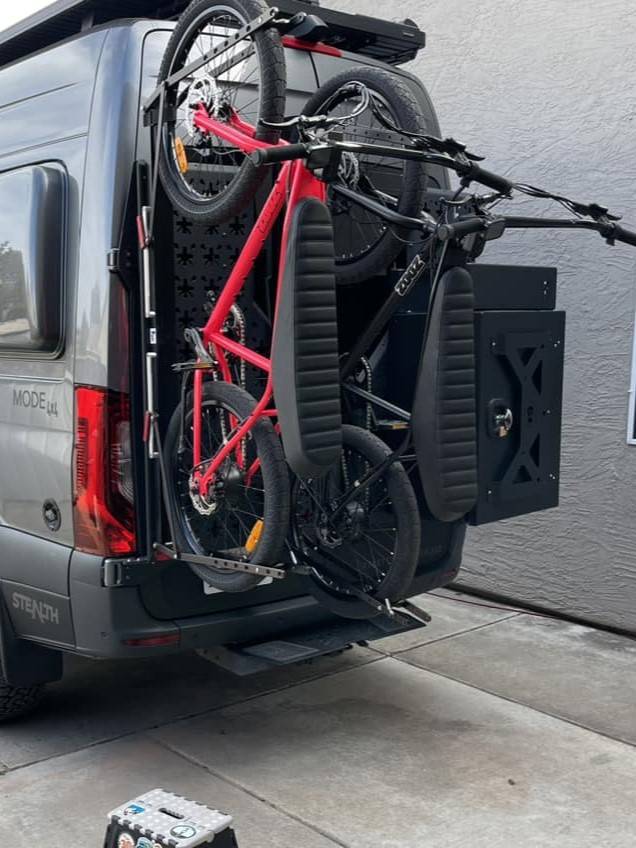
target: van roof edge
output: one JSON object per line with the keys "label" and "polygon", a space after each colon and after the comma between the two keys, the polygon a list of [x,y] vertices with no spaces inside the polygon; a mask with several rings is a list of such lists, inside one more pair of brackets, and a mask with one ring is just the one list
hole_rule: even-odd
{"label": "van roof edge", "polygon": [[[142,18],[165,20],[174,17],[189,4],[186,0],[77,0],[57,0],[0,33],[0,67],[16,61],[96,26],[121,19]],[[329,26],[330,34],[326,42],[343,50],[358,53],[396,66],[413,59],[425,44],[425,34],[411,20],[400,23],[379,20],[375,18],[328,9],[306,0],[281,0],[275,4],[285,13],[290,14],[306,10],[319,14]]]}

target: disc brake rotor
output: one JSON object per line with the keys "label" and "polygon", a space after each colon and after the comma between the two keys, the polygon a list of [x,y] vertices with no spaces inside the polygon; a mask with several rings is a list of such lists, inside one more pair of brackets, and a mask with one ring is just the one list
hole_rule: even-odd
{"label": "disc brake rotor", "polygon": [[360,167],[357,155],[349,151],[343,151],[338,168],[338,175],[342,183],[349,188],[353,190],[357,189],[360,177]]}
{"label": "disc brake rotor", "polygon": [[190,499],[195,510],[202,516],[209,516],[213,514],[218,506],[215,500],[210,501],[200,493],[198,482],[194,477],[194,475],[190,475],[188,483],[188,488]]}
{"label": "disc brake rotor", "polygon": [[194,117],[199,104],[204,103],[208,112],[212,117],[216,117],[220,109],[222,100],[220,91],[215,79],[210,76],[202,76],[194,80],[188,91],[186,106],[187,110],[186,123],[189,131],[191,135],[198,135],[199,131],[194,122]]}

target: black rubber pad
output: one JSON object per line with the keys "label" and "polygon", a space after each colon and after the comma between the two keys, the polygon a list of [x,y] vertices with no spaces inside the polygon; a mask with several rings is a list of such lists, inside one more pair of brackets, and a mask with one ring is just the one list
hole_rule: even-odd
{"label": "black rubber pad", "polygon": [[474,346],[474,292],[472,276],[463,268],[454,267],[445,272],[439,281],[430,313],[428,335],[423,348],[418,373],[412,416],[413,433],[420,475],[428,507],[434,516],[443,521],[452,521],[464,516],[474,506],[477,496],[476,376]]}
{"label": "black rubber pad", "polygon": [[305,198],[297,205],[289,232],[285,270],[279,301],[272,348],[273,385],[282,439],[287,461],[294,472],[303,477],[315,477],[324,474],[339,457],[342,441],[333,230],[330,212],[324,204],[313,198]]}

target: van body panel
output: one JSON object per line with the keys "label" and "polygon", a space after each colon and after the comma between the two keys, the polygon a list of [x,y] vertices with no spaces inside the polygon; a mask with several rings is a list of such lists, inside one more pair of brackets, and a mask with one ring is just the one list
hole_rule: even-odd
{"label": "van body panel", "polygon": [[133,174],[138,107],[138,84],[141,61],[141,25],[113,26],[107,31],[95,82],[92,114],[87,148],[84,187],[82,201],[82,227],[80,248],[76,313],[77,335],[74,360],[74,382],[80,384],[120,389],[123,376],[115,361],[109,364],[109,352],[114,318],[110,308],[115,306],[112,293],[118,282],[108,268],[107,259],[109,251],[119,245],[127,198]]}
{"label": "van body panel", "polygon": [[[81,211],[80,199],[84,168],[86,139],[80,137],[56,142],[34,149],[30,148],[2,156],[3,149],[0,145],[0,165],[3,171],[39,163],[62,163],[67,175],[66,218],[62,288],[63,302],[64,346],[57,359],[12,353],[0,354],[0,520],[0,525],[8,525],[59,543],[73,545],[72,502],[73,380],[72,371],[75,333],[74,310]],[[46,499],[53,499],[59,508],[61,520],[59,529],[53,531],[44,523],[43,506]],[[33,564],[36,573],[36,558]]]}
{"label": "van body panel", "polygon": [[[0,452],[3,458],[0,468],[0,522],[59,541],[63,540],[72,543],[71,489],[70,470],[72,463],[72,438],[73,396],[66,381],[0,378],[0,396],[3,402],[0,411]],[[48,529],[43,516],[43,504],[50,499],[56,502],[61,515],[61,526],[55,531]]]}
{"label": "van body panel", "polygon": [[95,74],[106,33],[98,32],[76,40],[70,45],[60,45],[3,69],[0,91],[0,119],[2,126],[0,145],[0,166],[4,168],[3,158],[12,152],[34,148],[64,139],[85,135],[88,131]]}
{"label": "van body panel", "polygon": [[61,595],[68,595],[68,574],[71,550],[68,546],[54,543],[47,539],[39,538],[20,530],[5,526],[0,526],[0,578],[35,587]]}
{"label": "van body panel", "polygon": [[[2,576],[50,591],[68,595],[68,573],[69,549],[60,545],[72,545],[73,366],[75,333],[74,309],[86,146],[95,76],[106,33],[95,32],[2,69],[0,92],[0,170],[4,172],[35,164],[55,164],[66,171],[66,198],[62,294],[64,345],[57,359],[7,352],[0,356],[0,504],[0,522],[3,526]],[[53,499],[60,515],[59,529],[51,529],[44,520],[44,501]],[[9,532],[9,526],[27,533]],[[39,541],[38,536],[56,544]]]}

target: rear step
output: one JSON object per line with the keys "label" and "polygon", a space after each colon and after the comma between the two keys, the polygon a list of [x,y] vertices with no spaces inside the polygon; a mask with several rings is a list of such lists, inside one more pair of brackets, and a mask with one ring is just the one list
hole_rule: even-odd
{"label": "rear step", "polygon": [[243,676],[317,658],[326,655],[338,653],[349,648],[354,644],[365,644],[374,640],[424,627],[431,617],[409,602],[392,607],[393,616],[381,615],[371,619],[359,620],[335,619],[302,632],[298,631],[291,633],[285,638],[228,647],[221,646],[197,652],[204,658],[239,676]]}

